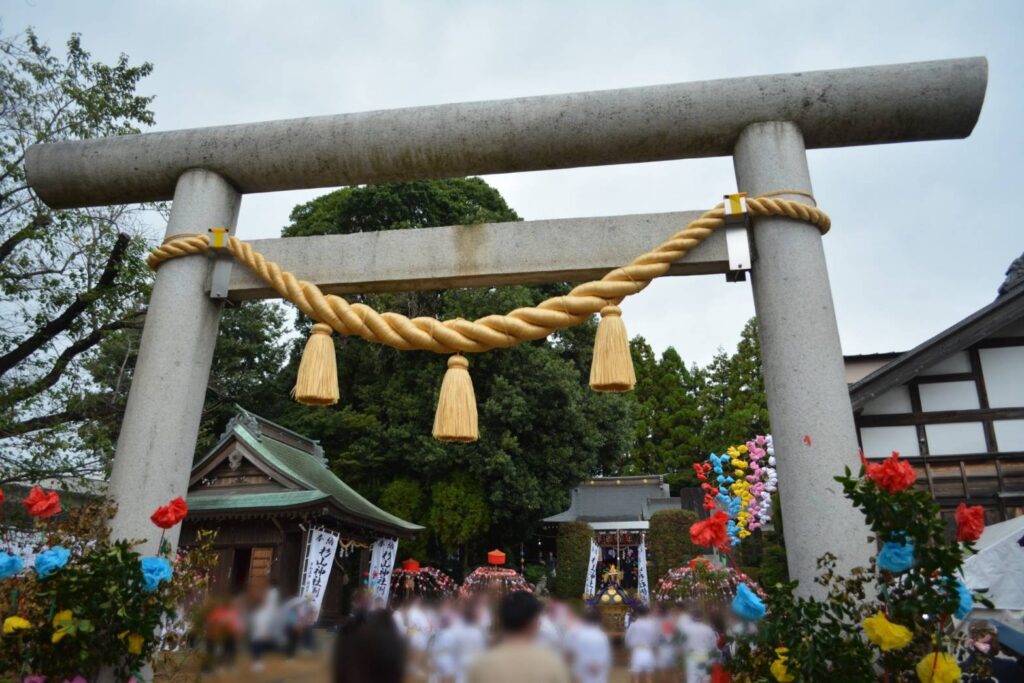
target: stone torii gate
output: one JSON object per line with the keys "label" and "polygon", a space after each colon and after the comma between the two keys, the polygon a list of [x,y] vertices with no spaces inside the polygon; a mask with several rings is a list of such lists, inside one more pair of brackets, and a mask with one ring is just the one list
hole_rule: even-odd
{"label": "stone torii gate", "polygon": [[[788,189],[781,197],[806,201],[811,192],[805,149],[967,137],[977,121],[987,86],[987,64],[983,57],[381,111],[55,143],[29,148],[26,163],[30,185],[51,208],[66,208],[173,199],[166,237],[224,226],[234,232],[242,194],[367,183],[732,155],[739,189],[754,195]],[[858,464],[858,449],[821,237],[816,227],[786,217],[756,218],[752,230],[753,264],[743,262],[747,241],[716,232],[669,272],[676,275],[722,273],[750,268],[761,340],[765,385],[777,452],[790,572],[805,593],[814,593],[815,559],[827,551],[837,553],[841,570],[866,562],[870,551],[861,517],[844,499],[831,477]],[[557,220],[256,241],[256,249],[328,294],[583,280],[600,277],[680,228],[700,212]],[[111,526],[115,536],[147,539],[144,552],[156,551],[157,536],[148,521],[149,511],[186,491],[223,298],[239,300],[277,296],[249,272],[226,261],[192,257],[164,262],[156,276],[109,487],[120,509]]]}

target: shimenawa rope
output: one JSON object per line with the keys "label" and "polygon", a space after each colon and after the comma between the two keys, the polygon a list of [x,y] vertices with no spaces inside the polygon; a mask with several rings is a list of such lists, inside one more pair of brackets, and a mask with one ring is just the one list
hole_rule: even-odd
{"label": "shimenawa rope", "polygon": [[[598,391],[627,391],[635,384],[627,337],[618,306],[624,298],[641,291],[725,223],[726,210],[721,202],[653,249],[606,274],[602,279],[580,284],[564,296],[553,297],[533,307],[520,308],[503,315],[491,315],[472,321],[459,318],[441,321],[428,317],[409,318],[396,312],[380,313],[368,305],[351,303],[337,295],[325,295],[315,284],[297,278],[253,249],[251,245],[231,235],[224,249],[316,323],[306,348],[293,394],[302,403],[322,405],[338,401],[336,362],[329,336],[331,330],[403,350],[422,350],[444,353],[482,352],[543,338],[555,331],[579,325],[600,311],[602,316],[596,339],[590,385]],[[450,360],[434,425],[434,437],[448,441],[473,441],[478,437],[475,401],[465,359]],[[782,216],[811,223],[825,233],[830,229],[830,218],[815,206],[776,197],[781,194],[809,195],[803,192],[782,190],[746,200],[748,214],[755,217]],[[208,234],[185,234],[172,236],[149,254],[148,263],[154,270],[169,259],[214,251]]]}

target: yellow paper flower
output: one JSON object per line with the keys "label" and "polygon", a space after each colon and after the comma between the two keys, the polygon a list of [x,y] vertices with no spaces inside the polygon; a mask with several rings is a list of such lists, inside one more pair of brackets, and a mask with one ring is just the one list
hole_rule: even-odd
{"label": "yellow paper flower", "polygon": [[770,671],[775,679],[781,683],[790,683],[796,680],[794,676],[788,672],[788,648],[780,647],[775,650],[777,658],[770,666]]}
{"label": "yellow paper flower", "polygon": [[882,612],[878,612],[874,616],[866,618],[862,624],[870,641],[876,645],[883,651],[897,650],[906,647],[911,641],[913,636],[911,631],[904,626],[890,622]]}
{"label": "yellow paper flower", "polygon": [[10,616],[4,620],[2,629],[3,635],[11,635],[18,631],[31,628],[31,623],[19,616]]}
{"label": "yellow paper flower", "polygon": [[961,681],[962,674],[955,659],[946,652],[932,653],[923,658],[916,666],[916,672],[921,683],[957,683]]}
{"label": "yellow paper flower", "polygon": [[130,634],[128,637],[128,652],[133,655],[141,655],[144,641],[143,635],[135,634]]}
{"label": "yellow paper flower", "polygon": [[54,630],[51,640],[54,644],[58,643],[72,630],[74,623],[73,614],[71,610],[64,610],[57,613],[54,617],[52,623]]}

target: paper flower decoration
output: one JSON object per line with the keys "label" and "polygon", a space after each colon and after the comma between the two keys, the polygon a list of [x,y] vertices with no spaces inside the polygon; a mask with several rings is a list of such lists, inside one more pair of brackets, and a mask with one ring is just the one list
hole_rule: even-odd
{"label": "paper flower decoration", "polygon": [[64,610],[59,612],[53,617],[52,624],[54,631],[51,637],[51,642],[55,644],[61,641],[67,635],[74,633],[74,623],[73,612],[70,610]]}
{"label": "paper flower decoration", "polygon": [[0,580],[4,580],[13,576],[20,572],[23,567],[23,561],[18,557],[5,552],[0,551]]}
{"label": "paper flower decoration", "polygon": [[737,592],[735,597],[732,602],[731,606],[734,613],[741,618],[748,621],[757,621],[764,617],[767,609],[762,601],[746,584],[742,583],[737,586]]}
{"label": "paper flower decoration", "polygon": [[937,653],[933,652],[924,657],[916,666],[916,672],[921,683],[957,683],[961,681],[962,674],[955,659],[945,652]]}
{"label": "paper flower decoration", "polygon": [[183,520],[189,511],[185,500],[179,496],[164,506],[158,507],[151,516],[151,521],[157,526],[165,530],[172,528]]}
{"label": "paper flower decoration", "polygon": [[70,557],[70,551],[60,546],[56,546],[37,555],[35,559],[35,571],[40,579],[45,579],[64,567],[67,563]]}
{"label": "paper flower decoration", "polygon": [[770,665],[770,671],[775,679],[781,683],[790,683],[796,680],[794,676],[788,672],[788,648],[780,647],[775,649],[777,659]]}
{"label": "paper flower decoration", "polygon": [[954,615],[957,619],[964,619],[970,612],[974,608],[972,592],[961,582],[957,580],[956,585],[956,589],[958,600],[958,605]]}
{"label": "paper flower decoration", "polygon": [[866,465],[866,476],[882,489],[891,494],[900,492],[910,487],[916,480],[916,474],[912,466],[905,461],[900,460],[898,452],[893,452],[889,458],[880,463]]}
{"label": "paper flower decoration", "polygon": [[43,519],[51,517],[61,512],[61,506],[58,493],[51,491],[47,492],[37,486],[31,489],[29,494],[22,502],[25,507],[28,514],[33,517]]}
{"label": "paper flower decoration", "polygon": [[729,542],[726,528],[729,521],[728,515],[723,511],[719,510],[707,520],[696,522],[690,527],[691,540],[694,544],[710,548],[717,548],[728,552]]}
{"label": "paper flower decoration", "polygon": [[884,543],[882,548],[877,557],[876,562],[879,569],[895,574],[903,573],[913,567],[915,559],[914,547],[911,541],[890,541]]}
{"label": "paper flower decoration", "polygon": [[862,623],[867,636],[871,642],[878,646],[883,651],[888,651],[902,649],[910,643],[913,637],[912,632],[904,626],[890,622],[882,612],[878,612],[874,616],[866,618]]}
{"label": "paper flower decoration", "polygon": [[960,503],[956,510],[955,516],[957,527],[957,533],[956,540],[959,542],[973,542],[979,539],[985,527],[985,518],[984,509],[981,505],[969,507],[964,503]]}
{"label": "paper flower decoration", "polygon": [[145,557],[140,560],[140,564],[143,576],[144,587],[147,592],[154,592],[162,582],[169,581],[173,575],[173,571],[170,564],[165,558],[159,557]]}
{"label": "paper flower decoration", "polygon": [[25,619],[19,616],[10,616],[4,620],[2,630],[3,636],[11,635],[17,632],[31,628],[31,623]]}

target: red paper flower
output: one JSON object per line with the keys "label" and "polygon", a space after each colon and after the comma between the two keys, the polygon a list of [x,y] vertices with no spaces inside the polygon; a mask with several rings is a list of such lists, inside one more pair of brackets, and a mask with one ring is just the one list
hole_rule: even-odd
{"label": "red paper flower", "polygon": [[981,505],[969,507],[962,503],[956,508],[955,517],[957,525],[957,535],[956,540],[959,542],[972,542],[979,539],[985,526],[985,520],[984,509]]}
{"label": "red paper flower", "polygon": [[710,548],[714,547],[726,552],[729,550],[729,543],[726,529],[729,517],[724,511],[720,510],[706,520],[697,522],[690,526],[691,541],[695,544]]}
{"label": "red paper flower", "polygon": [[0,491],[0,504],[3,504],[5,499],[4,493],[3,492],[1,488]]}
{"label": "red paper flower", "polygon": [[874,464],[866,463],[866,476],[873,481],[882,489],[891,494],[895,494],[908,488],[916,481],[916,474],[912,466],[905,461],[900,460],[898,452],[893,452],[890,458],[880,463]]}
{"label": "red paper flower", "polygon": [[46,492],[41,488],[37,486],[32,488],[28,496],[22,501],[29,515],[36,518],[45,519],[57,514],[62,510],[58,494],[53,491]]}
{"label": "red paper flower", "polygon": [[173,527],[186,517],[188,510],[186,502],[179,496],[167,505],[158,507],[156,511],[151,515],[151,521],[157,526],[165,530]]}

